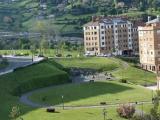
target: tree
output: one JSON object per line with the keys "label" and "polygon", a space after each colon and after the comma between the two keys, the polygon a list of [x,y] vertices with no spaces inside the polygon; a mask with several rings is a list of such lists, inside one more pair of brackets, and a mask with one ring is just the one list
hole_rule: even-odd
{"label": "tree", "polygon": [[151,116],[152,116],[153,120],[160,120],[160,107],[159,103],[160,97],[160,91],[157,91],[157,95],[154,99],[154,105],[150,112]]}
{"label": "tree", "polygon": [[122,105],[120,105],[117,109],[117,113],[118,113],[120,117],[127,118],[132,118],[133,114],[134,116],[135,111],[135,107],[132,105],[128,104],[124,105],[126,104]]}
{"label": "tree", "polygon": [[24,119],[20,117],[20,111],[19,107],[15,106],[13,107],[12,108],[12,109],[9,115],[10,119],[13,120],[17,120],[18,117],[19,119],[22,120]]}
{"label": "tree", "polygon": [[49,45],[51,36],[52,38],[56,36],[57,33],[53,27],[51,21],[45,22],[47,21],[41,21],[43,20],[39,21],[41,20],[37,21],[35,26],[32,31],[38,32],[42,35],[41,36],[39,40],[39,45],[40,53],[42,56],[44,52],[45,53],[47,49],[49,49],[50,46]]}
{"label": "tree", "polygon": [[43,35],[40,41],[40,54],[42,55],[46,54],[47,50],[48,48],[49,50],[49,44],[45,35]]}

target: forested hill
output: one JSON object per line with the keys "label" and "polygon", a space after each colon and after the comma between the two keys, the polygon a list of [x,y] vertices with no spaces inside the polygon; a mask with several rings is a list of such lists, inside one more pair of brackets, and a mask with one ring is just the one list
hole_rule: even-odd
{"label": "forested hill", "polygon": [[63,36],[82,36],[82,25],[91,20],[91,16],[94,15],[121,15],[119,14],[127,15],[136,19],[142,17],[147,16],[147,14],[149,14],[155,16],[160,13],[160,0],[0,0],[0,30],[3,31],[30,31],[35,29],[36,25],[37,22],[42,21],[45,23],[49,23],[51,28],[53,25],[53,28],[57,30]]}

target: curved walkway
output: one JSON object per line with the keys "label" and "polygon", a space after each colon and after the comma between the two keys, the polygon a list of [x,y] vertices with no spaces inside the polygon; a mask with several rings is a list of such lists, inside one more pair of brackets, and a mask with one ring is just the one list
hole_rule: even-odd
{"label": "curved walkway", "polygon": [[[24,104],[28,105],[32,107],[39,107],[40,108],[52,106],[53,105],[46,105],[38,103],[36,103],[30,100],[29,97],[34,93],[39,92],[50,89],[51,88],[56,87],[54,86],[49,86],[51,87],[41,88],[33,91],[27,92],[29,93],[22,94],[22,96],[20,98],[20,102]],[[110,106],[115,106],[115,104],[114,105],[113,104],[111,105],[107,105],[101,106],[103,105],[95,106],[97,105],[93,106],[64,106],[67,108],[84,108],[99,107],[103,107],[108,106],[106,107]],[[128,68],[129,64],[128,66],[128,63],[123,61],[121,64],[125,69]],[[121,68],[118,68],[112,71],[109,72],[115,72],[119,70]],[[57,107],[63,107],[61,106],[54,106]],[[120,105],[118,104],[116,104],[116,105]],[[117,62],[119,61],[114,61]]]}

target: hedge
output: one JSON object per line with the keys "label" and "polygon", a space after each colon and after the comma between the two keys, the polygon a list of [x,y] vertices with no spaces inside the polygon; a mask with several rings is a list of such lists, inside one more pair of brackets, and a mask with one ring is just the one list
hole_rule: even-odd
{"label": "hedge", "polygon": [[12,92],[13,95],[19,96],[24,93],[32,90],[40,88],[49,86],[62,84],[71,82],[70,78],[69,80],[69,76],[68,74],[64,72],[64,73],[57,74],[53,74],[41,76],[38,76],[27,81],[21,83],[16,86]]}

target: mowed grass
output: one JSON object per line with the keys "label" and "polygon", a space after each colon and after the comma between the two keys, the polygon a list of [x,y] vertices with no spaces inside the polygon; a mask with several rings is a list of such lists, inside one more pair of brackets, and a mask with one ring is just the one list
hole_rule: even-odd
{"label": "mowed grass", "polygon": [[[31,100],[38,103],[49,105],[58,105],[62,104],[62,100],[61,97],[63,94],[64,98],[64,101],[65,105],[98,105],[101,103],[99,102],[114,103],[120,102],[123,103],[139,101],[151,101],[151,91],[142,87],[129,84],[126,84],[113,81],[107,82],[108,81],[104,81],[102,82],[89,83],[77,84],[72,84],[59,86],[51,88],[46,90],[33,93],[29,98]],[[45,101],[44,99],[45,97]]]}
{"label": "mowed grass", "polygon": [[[54,114],[48,113],[47,113],[45,109],[38,109],[25,114],[25,115],[21,116],[25,119],[23,120],[102,120],[104,119],[103,112],[103,108],[93,108],[89,109],[82,109],[66,110],[57,110],[57,113],[52,113]],[[119,117],[116,111],[116,108],[106,108],[107,113],[106,118],[114,120],[127,120],[123,118],[121,118]]]}
{"label": "mowed grass", "polygon": [[147,86],[145,85],[155,85],[156,83],[156,74],[155,74],[151,72],[146,71],[131,65],[130,63],[129,66],[126,68],[119,68],[121,69],[113,73],[113,75],[120,79],[125,79],[130,82],[135,84]]}
{"label": "mowed grass", "polygon": [[[60,84],[68,82],[67,78],[67,74],[64,70],[63,72],[63,67],[60,65],[51,60],[52,61],[45,61],[38,64],[33,65],[22,69],[16,70],[15,72],[0,76],[0,107],[1,105],[0,114],[0,119],[3,120],[8,120],[9,118],[9,112],[10,112],[12,107],[18,105],[23,113],[27,111],[33,109],[20,103],[19,102],[19,97],[14,95],[16,89],[16,92],[21,93],[17,95],[19,95],[23,92],[27,92],[27,91],[41,87],[43,87],[56,84]],[[64,77],[62,80],[62,77],[56,78],[59,76],[63,76]],[[22,92],[21,90],[22,88]]]}
{"label": "mowed grass", "polygon": [[119,64],[115,59],[111,58],[91,57],[87,57],[89,58],[74,58],[66,59],[68,58],[60,59],[56,59],[56,61],[65,67],[70,68],[74,67],[75,68],[88,68],[102,71],[106,71],[113,70],[119,67]]}

